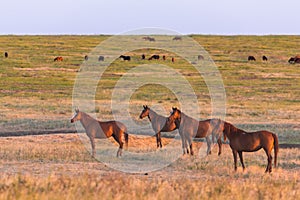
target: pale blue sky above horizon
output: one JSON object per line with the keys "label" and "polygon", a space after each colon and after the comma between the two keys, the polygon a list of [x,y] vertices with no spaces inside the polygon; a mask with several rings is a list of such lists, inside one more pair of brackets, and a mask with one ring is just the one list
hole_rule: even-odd
{"label": "pale blue sky above horizon", "polygon": [[0,11],[1,25],[0,34],[112,34],[118,34],[132,30],[147,27],[156,27],[164,29],[169,29],[184,34],[203,34],[236,35],[242,34],[251,35],[288,34],[289,35],[300,35],[300,26],[298,26],[300,1],[296,0],[275,1],[267,0],[226,0],[222,1],[218,0],[187,0],[183,1],[171,0],[128,0],[124,1],[116,0],[53,0],[49,1],[31,0],[22,1],[16,0],[7,0],[1,2]]}

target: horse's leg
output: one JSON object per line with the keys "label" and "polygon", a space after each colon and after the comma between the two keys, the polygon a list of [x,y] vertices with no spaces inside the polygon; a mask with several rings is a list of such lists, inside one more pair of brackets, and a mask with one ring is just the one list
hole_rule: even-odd
{"label": "horse's leg", "polygon": [[159,148],[159,140],[158,136],[159,138],[159,133],[155,133],[157,134],[154,136],[156,136],[157,148]]}
{"label": "horse's leg", "polygon": [[[194,154],[192,146],[192,138],[189,137],[187,141],[189,145],[190,149],[190,154],[193,155],[194,155]],[[188,148],[188,145],[187,146]]]}
{"label": "horse's leg", "polygon": [[182,152],[184,156],[185,153],[185,141],[182,134],[180,134],[181,140]]}
{"label": "horse's leg", "polygon": [[268,159],[267,158],[268,162],[267,167],[265,172],[267,173],[267,172],[271,173],[272,171],[272,157],[271,152],[264,148],[265,151]]}
{"label": "horse's leg", "polygon": [[119,143],[119,148],[117,152],[117,157],[122,156],[123,143],[121,139],[121,137],[123,133],[121,132],[119,132],[119,138],[117,135],[113,134],[112,135],[115,140],[115,141]]}
{"label": "horse's leg", "polygon": [[91,137],[93,136],[89,137],[91,143],[92,151],[92,156],[95,157],[95,142],[93,137]]}
{"label": "horse's leg", "polygon": [[189,146],[187,141],[185,137],[185,147],[187,154],[190,154]]}
{"label": "horse's leg", "polygon": [[158,132],[157,135],[157,149],[158,147],[162,148],[161,137],[161,132]]}
{"label": "horse's leg", "polygon": [[218,155],[220,156],[222,151],[222,142],[220,138],[217,140],[219,149]]}
{"label": "horse's leg", "polygon": [[234,159],[234,168],[236,172],[237,170],[237,151],[232,149],[232,151]]}
{"label": "horse's leg", "polygon": [[209,137],[209,136],[206,137],[207,145],[207,155],[211,154],[211,141]]}
{"label": "horse's leg", "polygon": [[239,156],[241,164],[242,164],[243,170],[245,170],[245,166],[243,160],[242,151],[238,151]]}

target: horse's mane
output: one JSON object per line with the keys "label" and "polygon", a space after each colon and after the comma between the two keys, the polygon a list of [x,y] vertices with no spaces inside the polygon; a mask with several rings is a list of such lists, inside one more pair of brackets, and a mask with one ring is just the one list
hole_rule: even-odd
{"label": "horse's mane", "polygon": [[81,112],[84,117],[87,118],[89,119],[87,120],[92,120],[97,121],[99,120],[95,119],[86,113],[85,112]]}
{"label": "horse's mane", "polygon": [[234,133],[245,133],[245,131],[243,131],[243,130],[236,127],[230,123],[226,122],[224,122],[224,128],[227,133],[229,132]]}

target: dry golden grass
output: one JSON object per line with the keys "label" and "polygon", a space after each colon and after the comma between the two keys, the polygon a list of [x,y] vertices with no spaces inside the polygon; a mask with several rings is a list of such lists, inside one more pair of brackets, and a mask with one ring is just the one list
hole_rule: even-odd
{"label": "dry golden grass", "polygon": [[[238,172],[233,172],[233,159],[229,145],[224,145],[222,156],[217,156],[217,148],[213,148],[213,154],[207,157],[199,156],[198,152],[193,156],[183,156],[166,168],[146,174],[133,174],[118,172],[93,159],[83,145],[77,134],[57,135],[47,135],[0,138],[0,163],[1,168],[0,189],[0,199],[131,199],[234,199],[297,199],[300,192],[300,183],[299,179],[300,169],[299,149],[280,149],[279,160],[279,167],[270,174],[265,174],[266,158],[262,150],[255,153],[243,153],[246,166],[244,173],[239,165]],[[130,137],[129,150],[141,149],[145,151],[151,151],[155,149],[155,138],[144,138]],[[203,143],[195,141],[195,147],[199,148]],[[163,143],[167,144],[171,139],[163,138]]]}

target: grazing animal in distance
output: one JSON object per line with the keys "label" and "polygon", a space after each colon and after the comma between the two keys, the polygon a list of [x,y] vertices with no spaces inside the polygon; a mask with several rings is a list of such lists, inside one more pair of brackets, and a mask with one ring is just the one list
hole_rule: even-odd
{"label": "grazing animal in distance", "polygon": [[144,59],[145,61],[145,57],[146,58],[144,54],[143,53],[141,57],[143,61]]}
{"label": "grazing animal in distance", "polygon": [[147,36],[142,38],[145,40],[152,41],[154,42],[155,40],[156,39],[148,36]]}
{"label": "grazing animal in distance", "polygon": [[5,58],[8,58],[8,52],[5,52],[4,54]]}
{"label": "grazing animal in distance", "polygon": [[63,57],[59,56],[55,58],[54,57],[54,61],[63,61]]}
{"label": "grazing animal in distance", "polygon": [[256,61],[255,57],[253,56],[248,56],[248,61]]}
{"label": "grazing animal in distance", "polygon": [[148,118],[151,123],[151,124],[156,136],[157,146],[157,148],[162,148],[161,137],[161,132],[170,132],[176,129],[177,129],[175,123],[166,123],[167,121],[167,117],[162,116],[158,114],[147,106],[148,105],[143,105],[143,109],[139,117],[141,119],[148,117]]}
{"label": "grazing animal in distance", "polygon": [[262,57],[263,62],[264,61],[268,61],[268,59],[264,54]]}
{"label": "grazing animal in distance", "polygon": [[296,57],[292,57],[287,61],[291,64],[300,63],[300,56],[294,56]]}
{"label": "grazing animal in distance", "polygon": [[154,59],[159,60],[160,56],[158,55],[153,55],[147,60],[151,60]]}
{"label": "grazing animal in distance", "polygon": [[88,61],[89,58],[88,55],[85,55],[84,59],[86,60],[84,61]]}
{"label": "grazing animal in distance", "polygon": [[223,133],[229,140],[229,144],[232,150],[233,155],[234,159],[234,166],[235,172],[237,169],[237,152],[239,155],[240,161],[244,171],[245,167],[243,160],[242,152],[254,152],[263,149],[267,155],[267,159],[268,163],[265,172],[271,173],[272,169],[272,157],[271,152],[274,147],[274,165],[276,168],[277,159],[279,148],[278,139],[277,135],[271,132],[267,131],[246,132],[246,131],[239,129],[227,122],[224,122],[223,129]]}
{"label": "grazing animal in distance", "polygon": [[[221,138],[223,129],[221,128],[222,122],[222,120],[218,119],[210,119],[202,121],[199,121],[188,116],[176,108],[172,108],[173,110],[167,121],[169,123],[175,123],[176,127],[178,128],[182,143],[183,154],[185,154],[185,150],[186,151],[192,155],[194,154],[193,150],[192,145],[193,138],[206,138],[207,146],[207,155],[212,153],[211,152],[211,146],[212,142],[210,138],[212,135],[212,139],[216,138],[219,146],[219,150],[218,155],[222,154],[221,153],[221,147],[222,143]],[[224,136],[224,140],[226,139]],[[189,148],[188,150],[188,146],[189,144]]]}
{"label": "grazing animal in distance", "polygon": [[174,64],[175,61],[175,58],[173,56],[171,60]]}
{"label": "grazing animal in distance", "polygon": [[166,60],[166,56],[164,54],[162,58],[164,59],[162,60]]}
{"label": "grazing animal in distance", "polygon": [[92,156],[94,157],[96,152],[95,149],[95,138],[101,139],[105,139],[110,137],[112,136],[119,145],[119,148],[117,152],[117,157],[122,156],[123,143],[122,139],[124,135],[125,140],[125,144],[127,148],[128,146],[128,135],[126,126],[122,123],[117,121],[107,121],[105,122],[96,120],[87,114],[83,112],[79,111],[79,109],[75,109],[75,113],[73,117],[71,119],[71,123],[73,123],[77,121],[80,121],[86,132],[86,133],[90,140],[92,148]]}
{"label": "grazing animal in distance", "polygon": [[104,56],[99,56],[98,59],[98,61],[104,61]]}
{"label": "grazing animal in distance", "polygon": [[204,56],[200,55],[198,55],[198,60],[204,60]]}
{"label": "grazing animal in distance", "polygon": [[130,61],[131,59],[131,57],[129,56],[122,55],[118,58],[121,58],[125,61]]}
{"label": "grazing animal in distance", "polygon": [[179,36],[175,36],[173,39],[173,41],[181,41],[182,39],[183,38]]}

